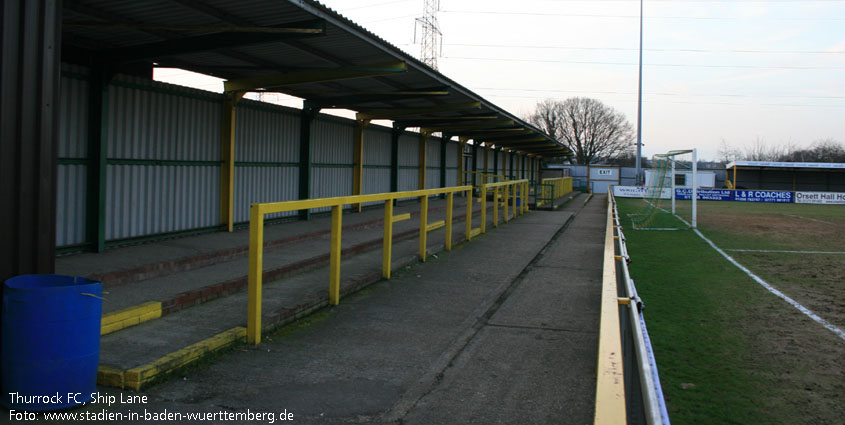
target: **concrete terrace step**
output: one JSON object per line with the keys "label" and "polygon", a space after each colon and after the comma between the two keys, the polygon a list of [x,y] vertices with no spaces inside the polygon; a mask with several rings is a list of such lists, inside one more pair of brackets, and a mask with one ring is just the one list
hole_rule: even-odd
{"label": "concrete terrace step", "polygon": [[[232,232],[218,232],[174,238],[152,243],[146,243],[110,249],[103,253],[86,253],[60,257],[56,261],[57,273],[91,278],[100,281],[107,287],[146,280],[209,266],[214,264],[248,256],[249,231],[245,228]],[[289,222],[265,226],[265,248],[273,248],[330,235],[330,216],[319,216],[307,221]],[[377,207],[355,214],[344,214],[344,231],[381,227],[383,223],[383,209]],[[400,203],[394,210],[395,214],[410,213],[412,217],[419,217],[419,204],[413,201]],[[430,199],[429,212],[445,211],[445,200]],[[464,198],[456,197],[454,207],[457,214],[465,204]]]}
{"label": "concrete terrace step", "polygon": [[[248,257],[241,257],[201,268],[134,283],[110,287],[104,305],[104,317],[102,331],[103,335],[116,331],[221,297],[230,295],[246,288],[247,280]],[[270,281],[326,265],[329,260],[329,234],[322,234],[317,237],[302,237],[293,242],[265,249],[264,260],[265,267],[264,280]],[[359,226],[351,226],[343,232],[343,259],[369,250],[380,249],[383,241],[383,230],[381,226]],[[415,238],[419,231],[419,221],[408,220],[394,224],[394,242],[408,238]],[[455,227],[453,232],[461,241],[463,237],[463,224],[466,213],[453,216]],[[445,208],[429,208],[429,222],[445,218]],[[480,211],[475,211],[474,216],[480,215]]]}
{"label": "concrete terrace step", "polygon": [[[98,381],[101,385],[123,387],[139,390],[164,374],[197,360],[207,353],[224,347],[243,339],[246,320],[247,293],[241,292],[224,298],[220,298],[207,303],[102,337],[100,358],[101,370]],[[280,280],[269,279],[264,283],[263,327],[266,331],[304,316],[328,304],[328,267],[322,267]],[[368,250],[343,260],[341,268],[341,296],[357,291],[365,286],[381,280],[381,250]],[[418,240],[407,240],[394,242],[392,263],[395,271],[400,272],[402,267],[417,262]],[[445,232],[436,231],[429,234],[429,252],[443,250]],[[456,247],[464,238],[463,231],[454,231],[452,239]],[[492,226],[492,219],[488,216],[488,226]],[[266,263],[272,256],[265,256]],[[429,261],[437,261],[433,256]]]}

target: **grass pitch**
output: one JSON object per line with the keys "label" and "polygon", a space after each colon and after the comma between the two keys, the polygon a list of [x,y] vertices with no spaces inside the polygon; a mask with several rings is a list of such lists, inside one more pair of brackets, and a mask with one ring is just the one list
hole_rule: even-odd
{"label": "grass pitch", "polygon": [[[627,216],[644,208],[642,199],[618,199],[620,216],[632,259],[631,274],[646,305],[645,313],[673,423],[761,423],[784,424],[809,423],[841,423],[845,410],[845,341],[773,295],[725,259],[691,231],[634,231]],[[785,204],[755,204],[699,201],[698,228],[714,243],[767,282],[838,327],[845,328],[845,254],[825,254],[737,251],[730,250],[805,251],[845,252],[845,207]],[[685,225],[669,214],[661,211],[648,227],[685,229]],[[679,214],[689,220],[689,201],[677,203]],[[669,209],[669,203],[664,201],[663,208]]]}

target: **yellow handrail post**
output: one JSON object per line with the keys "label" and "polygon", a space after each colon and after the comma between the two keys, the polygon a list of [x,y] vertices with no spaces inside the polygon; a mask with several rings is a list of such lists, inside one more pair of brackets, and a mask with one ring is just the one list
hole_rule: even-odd
{"label": "yellow handrail post", "polygon": [[493,206],[494,204],[493,213],[493,226],[497,228],[498,226],[498,212],[500,204],[499,197],[499,191],[498,187],[494,187],[493,190],[493,197],[494,201]]}
{"label": "yellow handrail post", "polygon": [[250,210],[250,232],[249,255],[248,292],[247,343],[258,345],[261,341],[261,327],[263,256],[263,233],[264,215],[260,205],[252,204]]}
{"label": "yellow handrail post", "polygon": [[526,181],[523,185],[524,185],[523,194],[523,209],[524,207],[523,213],[527,213],[529,211],[528,204],[528,191],[530,190],[530,186],[529,182]]}
{"label": "yellow handrail post", "polygon": [[340,298],[340,277],[341,243],[342,213],[342,204],[332,206],[332,218],[330,260],[329,305],[338,305]]}
{"label": "yellow handrail post", "polygon": [[481,218],[480,233],[486,233],[486,208],[487,190],[486,185],[482,185],[480,193],[481,213]]}
{"label": "yellow handrail post", "polygon": [[509,186],[511,185],[505,185],[503,188],[504,193],[503,200],[503,205],[504,209],[503,220],[505,223],[509,222],[509,210],[508,206],[509,198]]}
{"label": "yellow handrail post", "polygon": [[453,208],[453,204],[454,192],[449,192],[447,195],[446,213],[445,224],[445,249],[449,252],[452,248],[452,228]]}
{"label": "yellow handrail post", "polygon": [[384,204],[384,225],[383,248],[383,253],[382,276],[385,279],[390,279],[391,273],[392,250],[393,216],[393,199],[387,199]]}
{"label": "yellow handrail post", "polygon": [[420,221],[419,251],[420,260],[424,263],[426,261],[427,247],[427,231],[428,222],[427,224],[428,202],[428,196],[424,194],[421,198]]}
{"label": "yellow handrail post", "polygon": [[472,237],[472,219],[473,195],[472,197],[473,189],[471,188],[466,191],[466,197],[467,201],[466,208],[465,233],[466,237],[466,241],[470,241]]}

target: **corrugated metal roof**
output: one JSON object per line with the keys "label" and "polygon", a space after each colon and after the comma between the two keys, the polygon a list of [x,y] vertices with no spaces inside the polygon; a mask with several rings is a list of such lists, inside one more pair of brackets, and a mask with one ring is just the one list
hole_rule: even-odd
{"label": "corrugated metal roof", "polygon": [[[559,156],[570,152],[550,136],[442,74],[319,2],[308,0],[175,0],[171,1],[101,0],[65,0],[63,39],[65,46],[65,62],[84,62],[88,58],[124,63],[157,63],[161,66],[172,66],[217,76],[230,81],[302,71],[331,70],[399,62],[405,63],[405,71],[360,78],[290,84],[270,89],[306,99],[319,101],[340,96],[356,95],[357,99],[345,99],[344,107],[364,113],[374,109],[394,120],[424,122],[432,131],[451,125],[453,136],[467,136],[478,141],[545,156]],[[455,129],[467,116],[492,114],[515,122],[491,127],[524,129],[522,132],[487,132],[483,124],[475,123],[476,127]],[[282,34],[269,32],[285,27],[306,28],[310,31],[324,29],[322,34]],[[459,104],[478,101],[478,108],[446,111],[443,105]],[[396,92],[430,90],[447,86],[448,94],[413,94]],[[526,134],[541,139],[524,143]],[[426,108],[415,113],[406,110]]]}

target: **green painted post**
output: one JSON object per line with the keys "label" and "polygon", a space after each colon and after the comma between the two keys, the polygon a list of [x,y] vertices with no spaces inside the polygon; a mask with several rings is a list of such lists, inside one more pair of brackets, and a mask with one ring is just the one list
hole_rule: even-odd
{"label": "green painted post", "polygon": [[88,126],[89,130],[87,147],[89,162],[86,172],[87,176],[86,209],[86,239],[91,245],[94,252],[103,252],[105,248],[105,207],[107,172],[107,153],[106,138],[108,127],[108,85],[113,73],[104,65],[93,66],[88,91]]}
{"label": "green painted post", "polygon": [[[446,148],[448,143],[451,136],[443,134],[441,138],[440,151],[440,187],[443,188],[447,186],[446,181],[447,162],[446,160],[447,150]],[[441,199],[445,198],[445,194],[441,194]]]}
{"label": "green painted post", "polygon": [[[477,173],[477,168],[478,146],[475,140],[473,141],[472,150],[472,171]],[[472,184],[475,188],[476,184],[476,180],[477,176],[476,173],[472,173]]]}
{"label": "green painted post", "polygon": [[[319,112],[320,108],[315,106],[309,101],[305,100],[301,111],[300,132],[300,152],[299,175],[299,199],[310,199],[311,193],[311,171],[312,167],[311,156],[311,144],[312,122]],[[310,220],[310,210],[300,210],[299,215],[300,219],[306,220]]]}
{"label": "green painted post", "polygon": [[[498,155],[501,148],[497,147],[493,150],[493,173],[494,175],[498,175],[498,163],[499,163],[498,159]],[[498,177],[494,177],[494,181],[498,182]]]}

